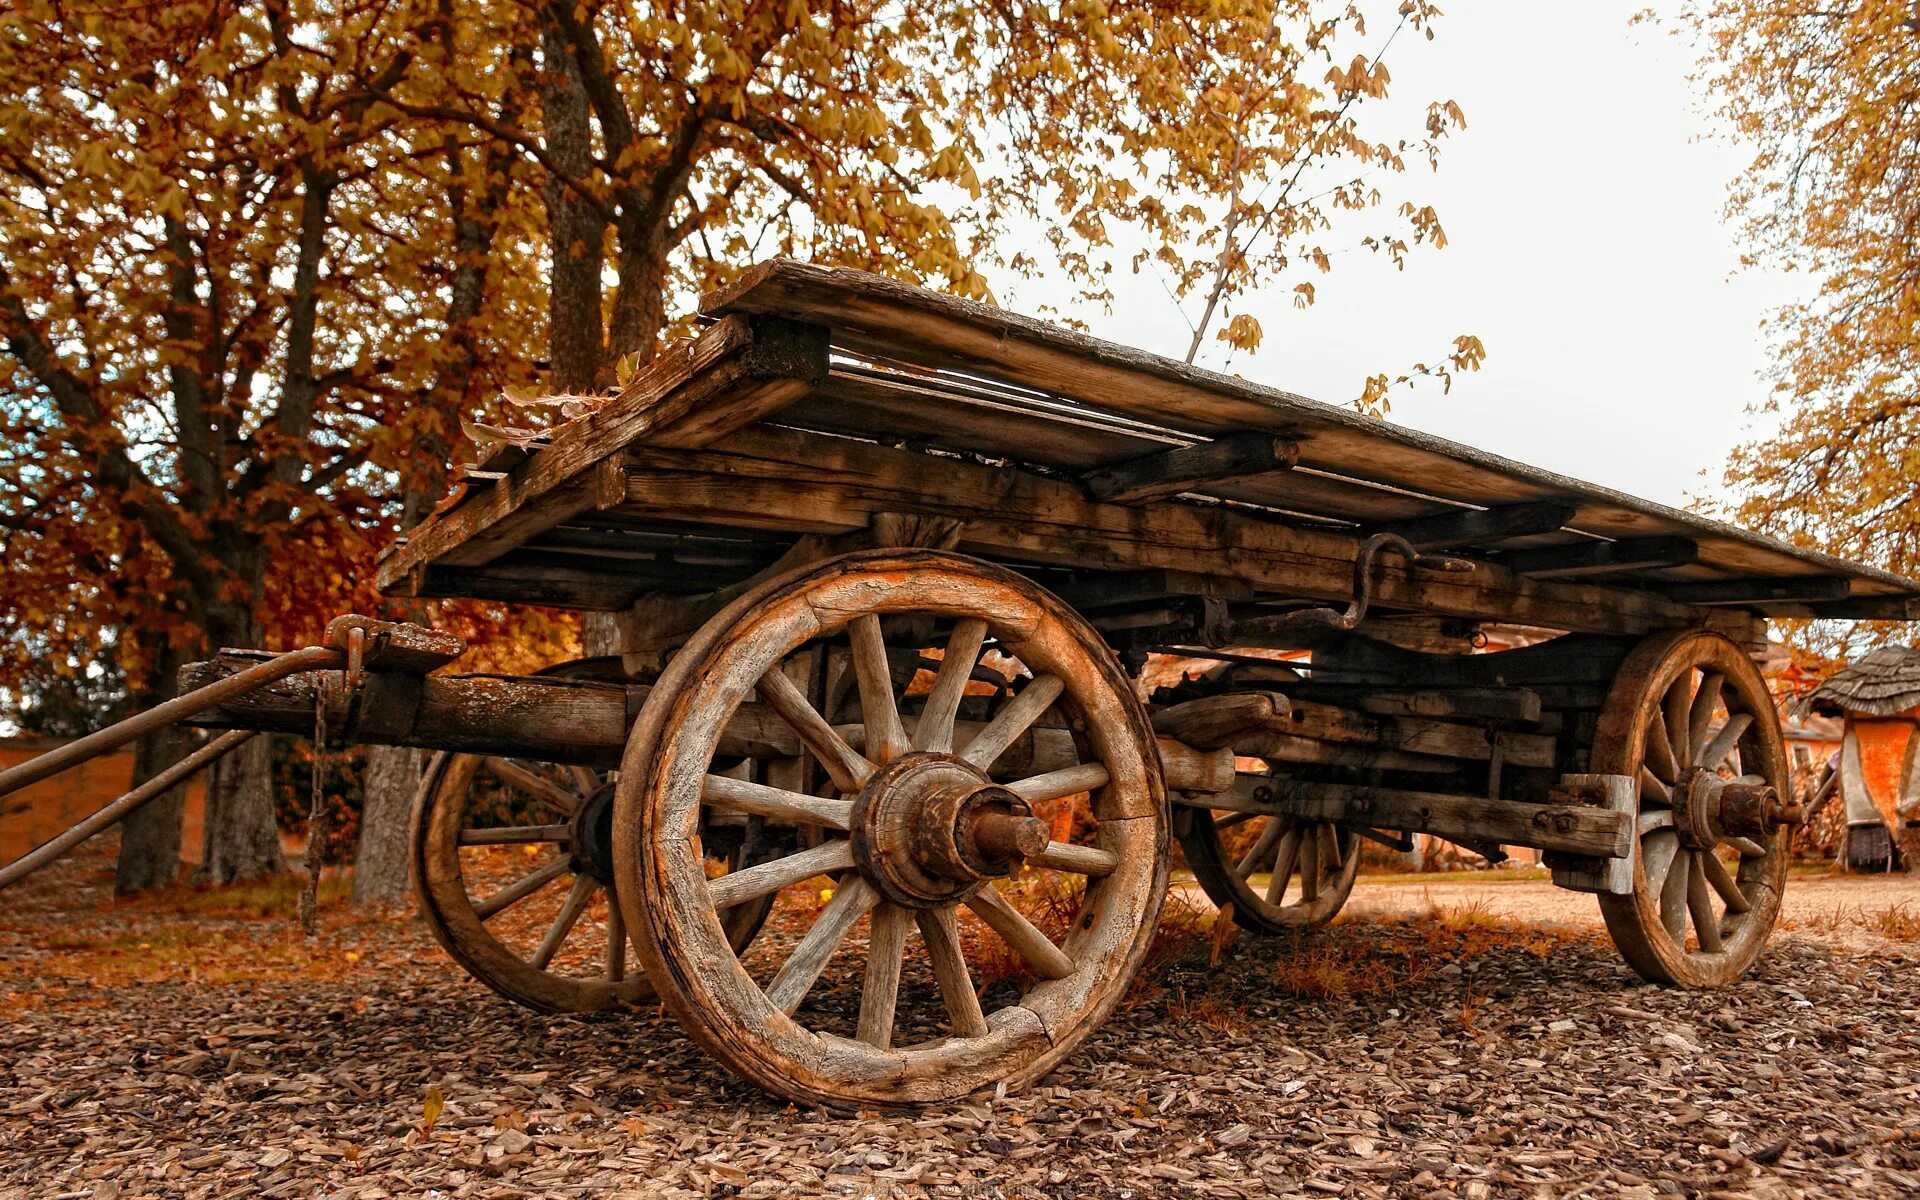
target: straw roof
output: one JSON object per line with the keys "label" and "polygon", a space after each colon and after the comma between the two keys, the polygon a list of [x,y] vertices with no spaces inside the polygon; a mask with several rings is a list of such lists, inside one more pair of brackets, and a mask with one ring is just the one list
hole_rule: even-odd
{"label": "straw roof", "polygon": [[1874,650],[1825,681],[1809,697],[1809,708],[1835,708],[1848,712],[1874,716],[1890,716],[1908,711],[1920,705],[1920,650],[1897,646],[1886,646]]}

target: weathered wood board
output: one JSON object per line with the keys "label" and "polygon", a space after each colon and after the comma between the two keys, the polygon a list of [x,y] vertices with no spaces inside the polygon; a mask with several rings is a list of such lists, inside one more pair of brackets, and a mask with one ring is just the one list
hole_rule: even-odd
{"label": "weathered wood board", "polygon": [[[1920,613],[1919,584],[1326,405],[868,274],[783,261],[762,264],[702,306],[717,323],[659,358],[603,410],[559,428],[540,446],[500,454],[467,482],[468,493],[418,529],[381,565],[380,586],[393,593],[480,597],[622,612],[644,597],[717,592],[763,571],[795,538],[847,536],[886,511],[958,522],[958,549],[1029,568],[1188,573],[1243,582],[1263,599],[1344,600],[1359,538],[1384,529],[1482,564],[1467,577],[1419,577],[1388,561],[1376,601],[1382,608],[1615,634],[1707,623],[1751,641],[1752,615],[1898,618]],[[716,553],[691,563],[677,546],[701,539]]]}

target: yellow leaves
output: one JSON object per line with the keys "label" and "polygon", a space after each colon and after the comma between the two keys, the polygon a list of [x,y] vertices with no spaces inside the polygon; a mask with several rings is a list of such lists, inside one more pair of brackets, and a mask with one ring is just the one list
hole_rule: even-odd
{"label": "yellow leaves", "polygon": [[1251,314],[1240,313],[1233,316],[1216,336],[1221,341],[1225,342],[1236,350],[1251,353],[1258,349],[1263,333],[1260,323]]}
{"label": "yellow leaves", "polygon": [[445,1100],[443,1092],[439,1084],[429,1084],[426,1090],[422,1108],[422,1121],[420,1132],[423,1139],[431,1139],[434,1128],[445,1107]]}

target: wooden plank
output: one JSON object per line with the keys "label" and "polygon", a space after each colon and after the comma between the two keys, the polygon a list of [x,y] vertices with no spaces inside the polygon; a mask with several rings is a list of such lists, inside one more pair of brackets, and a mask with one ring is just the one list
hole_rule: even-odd
{"label": "wooden plank", "polygon": [[[963,519],[959,548],[991,558],[1081,569],[1190,569],[1195,563],[1286,596],[1343,603],[1349,598],[1359,539],[1345,532],[1286,526],[1239,510],[1168,503],[1137,509],[1090,500],[1074,485],[1012,468],[999,468],[786,429],[758,428],[734,435],[713,448],[672,454],[640,449],[628,454],[628,514],[736,528],[782,529],[797,533],[841,533],[865,527],[875,511],[919,512]],[[1465,573],[1417,572],[1390,555],[1378,568],[1374,600],[1382,608],[1511,621],[1547,628],[1629,633],[1699,623],[1702,613],[1643,590],[1521,579],[1492,564]]]}
{"label": "wooden plank", "polygon": [[1241,774],[1230,791],[1194,798],[1189,803],[1209,809],[1291,815],[1302,819],[1433,834],[1450,840],[1523,846],[1605,859],[1631,854],[1634,829],[1632,814],[1590,804],[1537,804],[1427,791],[1306,782],[1265,775]]}
{"label": "wooden plank", "polygon": [[1579,576],[1663,568],[1696,562],[1699,554],[1698,544],[1691,539],[1667,536],[1590,542],[1506,552],[1499,561],[1514,573],[1537,578]]}
{"label": "wooden plank", "polygon": [[[1386,717],[1302,699],[1292,701],[1291,711],[1272,725],[1293,736],[1334,743],[1373,746],[1406,753],[1486,762],[1491,757],[1492,737],[1486,726],[1413,716]],[[1552,736],[1511,732],[1502,734],[1505,762],[1517,766],[1548,767],[1555,764],[1556,745]],[[1239,753],[1257,755],[1260,738],[1251,735],[1234,744]]]}
{"label": "wooden plank", "polygon": [[1830,601],[1846,599],[1850,589],[1849,580],[1840,577],[1804,576],[1790,576],[1774,578],[1740,578],[1708,582],[1664,585],[1660,590],[1670,597],[1685,603],[1701,605],[1738,605],[1791,602]]}
{"label": "wooden plank", "polygon": [[[1055,401],[1047,403],[1029,393],[985,393],[937,376],[885,373],[851,376],[837,365],[828,383],[781,411],[780,423],[821,431],[1047,465],[1074,471],[1189,444],[1194,434],[1112,416]],[[1457,509],[1457,504],[1408,490],[1319,470],[1296,471],[1220,481],[1196,489],[1205,494],[1270,507],[1324,522],[1350,523],[1423,517]]]}
{"label": "wooden plank", "polygon": [[1211,599],[1226,601],[1249,601],[1255,598],[1254,588],[1247,580],[1178,570],[1078,573],[1050,585],[1050,589],[1080,612],[1087,613],[1162,602],[1172,597]]}
{"label": "wooden plank", "polygon": [[560,555],[516,549],[479,568],[428,564],[418,574],[411,594],[425,598],[476,598],[590,611],[623,612],[641,596],[665,588],[696,590],[718,587],[750,573],[751,567],[729,569],[612,557],[598,560],[582,555]]}
{"label": "wooden plank", "polygon": [[[1901,596],[1857,596],[1842,600],[1816,602],[1806,606],[1805,616],[1823,619],[1879,620],[1920,620],[1920,598]],[[1803,615],[1789,611],[1777,615]]]}
{"label": "wooden plank", "polygon": [[659,447],[699,446],[756,421],[793,401],[827,373],[826,331],[818,327],[765,319],[752,323],[736,318],[719,322],[694,339],[667,348],[628,387],[598,411],[555,430],[549,446],[512,470],[508,477],[422,524],[380,568],[378,583],[383,590],[401,587],[406,577],[422,565],[473,566],[483,564],[538,534],[611,498],[603,488],[602,462],[640,440]]}
{"label": "wooden plank", "polygon": [[1730,571],[1760,575],[1797,573],[1844,574],[1898,594],[1920,594],[1920,584],[1674,509],[1274,389],[1113,344],[998,309],[855,271],[778,260],[762,264],[701,303],[708,315],[769,311],[832,326],[835,344],[850,351],[961,371],[1072,399],[1100,409],[1207,436],[1226,429],[1269,430],[1301,445],[1301,464],[1483,507],[1545,499],[1578,504],[1577,529],[1612,538],[1670,534],[1698,540],[1703,560]]}
{"label": "wooden plank", "polygon": [[1459,688],[1399,691],[1385,690],[1376,685],[1278,680],[1265,684],[1293,699],[1336,703],[1378,715],[1491,720],[1530,723],[1540,719],[1542,707],[1538,693],[1527,688]]}
{"label": "wooden plank", "polygon": [[1235,433],[1207,442],[1194,444],[1122,461],[1087,472],[1084,478],[1090,493],[1097,499],[1131,505],[1168,497],[1227,480],[1290,471],[1298,459],[1298,447],[1288,440],[1264,433]]}
{"label": "wooden plank", "polygon": [[1392,532],[1403,536],[1418,549],[1428,550],[1496,544],[1507,539],[1533,534],[1556,532],[1576,517],[1576,506],[1565,501],[1522,503],[1447,514],[1375,527],[1368,532]]}

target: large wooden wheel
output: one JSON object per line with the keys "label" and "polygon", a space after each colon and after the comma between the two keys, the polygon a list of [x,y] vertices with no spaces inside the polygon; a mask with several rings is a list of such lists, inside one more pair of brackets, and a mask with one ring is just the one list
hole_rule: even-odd
{"label": "large wooden wheel", "polygon": [[1653,981],[1700,988],[1734,981],[1757,958],[1778,916],[1787,873],[1789,831],[1781,826],[1781,797],[1790,796],[1788,770],[1777,714],[1763,679],[1749,656],[1724,636],[1704,631],[1683,631],[1649,638],[1625,659],[1601,714],[1591,761],[1593,772],[1630,776],[1639,780],[1638,843],[1631,895],[1601,895],[1601,907],[1614,942],[1637,972]]}
{"label": "large wooden wheel", "polygon": [[[442,753],[431,760],[412,812],[410,852],[413,881],[423,917],[438,941],[469,974],[512,1002],[544,1012],[595,1012],[635,1005],[652,997],[654,991],[630,955],[621,908],[612,902],[611,814],[616,773],[496,756]],[[754,828],[739,820],[708,839],[719,860],[709,868],[723,874],[753,852]],[[765,918],[767,903],[743,905],[728,917],[729,937],[745,946]],[[594,663],[565,664],[544,674],[594,677]]]}
{"label": "large wooden wheel", "polygon": [[1175,824],[1188,865],[1206,894],[1218,907],[1229,908],[1236,924],[1263,934],[1324,925],[1333,919],[1351,893],[1359,863],[1358,834],[1334,824],[1193,807],[1181,810]]}
{"label": "large wooden wheel", "polygon": [[[950,1099],[993,1084],[1019,1085],[1041,1076],[1099,1026],[1121,996],[1145,952],[1166,888],[1168,813],[1150,727],[1123,671],[1095,632],[1055,598],[1014,574],[962,556],[929,550],[848,554],[759,586],[712,619],[675,657],[644,706],[624,758],[614,818],[617,890],[640,956],[665,1001],[692,1035],[731,1069],[773,1092],[806,1103],[882,1105]],[[817,795],[729,781],[712,773],[717,734],[737,708],[756,693],[807,745],[827,776]],[[820,830],[811,848],[713,880],[704,869],[699,829],[714,810]],[[833,726],[787,669],[805,647],[843,639],[854,669],[858,724]],[[773,920],[792,910],[799,937],[788,952],[747,963],[727,941],[723,918],[733,907],[826,875],[833,883],[791,890]],[[967,694],[989,642],[992,663],[1016,683],[1014,694],[981,720],[959,720],[986,698]],[[1053,841],[1034,807],[1090,792],[1079,835]],[[968,945],[1019,964],[985,1004],[968,967]],[[903,702],[886,641],[908,653],[923,644],[934,654]],[[1051,897],[1057,917],[1033,919],[1017,904],[1023,892]],[[925,959],[907,952],[915,930]]]}

